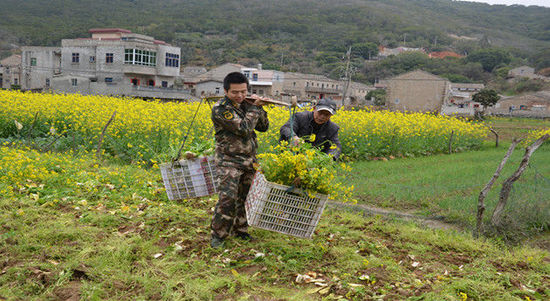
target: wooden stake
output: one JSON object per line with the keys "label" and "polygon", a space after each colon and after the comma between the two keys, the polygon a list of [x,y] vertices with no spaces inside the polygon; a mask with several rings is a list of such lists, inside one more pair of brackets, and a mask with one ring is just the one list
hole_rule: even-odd
{"label": "wooden stake", "polygon": [[116,109],[104,127],[101,134],[98,144],[96,152],[96,156],[99,160],[100,159],[101,153],[100,151],[104,136],[107,129],[107,128],[114,119],[116,114]]}

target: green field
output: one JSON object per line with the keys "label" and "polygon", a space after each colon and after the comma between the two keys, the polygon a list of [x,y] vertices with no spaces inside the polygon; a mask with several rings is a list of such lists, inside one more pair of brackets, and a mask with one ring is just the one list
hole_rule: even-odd
{"label": "green field", "polygon": [[[480,150],[448,155],[441,154],[432,156],[384,161],[361,161],[353,164],[354,173],[351,179],[356,188],[356,196],[361,203],[377,206],[418,212],[428,215],[443,215],[470,226],[475,218],[478,195],[491,178],[507,150],[509,142],[497,148],[487,145]],[[542,175],[550,179],[550,143],[542,147],[532,156],[530,166],[516,184],[526,190],[546,190],[545,199],[546,203],[550,202],[550,183],[535,180],[535,176]],[[524,154],[524,148],[518,146],[503,170],[498,181],[487,198],[487,209],[490,213],[497,201],[501,182],[507,178],[517,169]]]}

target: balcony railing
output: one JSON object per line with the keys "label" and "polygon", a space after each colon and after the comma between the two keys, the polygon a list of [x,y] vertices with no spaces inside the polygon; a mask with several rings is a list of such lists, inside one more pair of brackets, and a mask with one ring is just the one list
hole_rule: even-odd
{"label": "balcony railing", "polygon": [[330,93],[337,94],[342,92],[338,89],[332,88],[307,86],[305,89],[306,92],[321,93]]}
{"label": "balcony railing", "polygon": [[132,85],[132,90],[137,91],[152,92],[173,93],[183,93],[190,94],[190,89],[179,88],[169,87],[162,87],[146,86],[142,86]]}

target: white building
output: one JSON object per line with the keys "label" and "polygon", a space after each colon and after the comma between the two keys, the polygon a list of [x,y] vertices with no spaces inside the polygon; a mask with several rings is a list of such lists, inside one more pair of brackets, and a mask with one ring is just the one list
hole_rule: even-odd
{"label": "white building", "polygon": [[485,87],[483,84],[469,83],[449,83],[449,96],[445,98],[445,101],[441,109],[441,113],[445,115],[464,115],[473,116],[476,111],[482,110],[482,105],[472,100],[473,95],[480,91]]}

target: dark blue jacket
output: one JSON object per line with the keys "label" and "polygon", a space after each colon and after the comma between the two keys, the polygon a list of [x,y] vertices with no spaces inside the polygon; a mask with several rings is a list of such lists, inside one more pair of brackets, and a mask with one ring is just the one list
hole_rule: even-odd
{"label": "dark blue jacket", "polygon": [[[294,136],[302,137],[309,136],[305,138],[308,138],[311,134],[315,134],[315,141],[312,142],[307,139],[305,141],[311,143],[313,146],[318,147],[325,153],[333,155],[337,160],[341,153],[341,146],[338,137],[339,126],[333,122],[329,121],[319,126],[315,126],[315,122],[313,118],[313,112],[311,111],[302,112],[296,113],[293,118],[293,128]],[[290,140],[291,135],[290,120],[288,120],[280,129],[280,140]],[[336,146],[336,148],[331,148],[332,144]]]}

